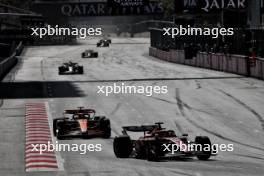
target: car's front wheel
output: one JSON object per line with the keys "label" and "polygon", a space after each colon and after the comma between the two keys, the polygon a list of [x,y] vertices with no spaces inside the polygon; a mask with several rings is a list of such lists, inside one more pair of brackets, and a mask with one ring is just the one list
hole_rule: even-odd
{"label": "car's front wheel", "polygon": [[64,130],[64,123],[61,121],[59,121],[55,119],[53,122],[53,130],[54,136],[58,137],[56,138],[60,140],[64,139],[64,133],[65,135],[63,128]]}
{"label": "car's front wheel", "polygon": [[64,136],[64,134],[63,130],[59,128],[58,127],[56,136],[58,140],[63,140],[64,138],[63,134]]}
{"label": "car's front wheel", "polygon": [[83,67],[81,65],[78,69],[79,74],[83,74]]}

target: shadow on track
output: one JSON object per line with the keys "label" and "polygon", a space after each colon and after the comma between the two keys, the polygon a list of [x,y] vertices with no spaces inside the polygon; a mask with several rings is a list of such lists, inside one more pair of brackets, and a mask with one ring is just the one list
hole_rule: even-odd
{"label": "shadow on track", "polygon": [[73,84],[69,82],[65,82],[61,81],[62,82],[1,82],[0,85],[0,98],[4,99],[8,99],[35,98],[58,98],[77,97],[81,97],[85,96],[81,90],[76,86]]}
{"label": "shadow on track", "polygon": [[209,80],[226,79],[236,79],[245,78],[242,76],[233,76],[231,77],[195,77],[177,78],[148,78],[130,79],[122,79],[104,80],[89,80],[73,81],[69,81],[67,82],[82,83],[97,83],[110,82],[108,83],[115,82],[132,82],[155,81],[175,81],[180,80],[178,81],[185,80]]}

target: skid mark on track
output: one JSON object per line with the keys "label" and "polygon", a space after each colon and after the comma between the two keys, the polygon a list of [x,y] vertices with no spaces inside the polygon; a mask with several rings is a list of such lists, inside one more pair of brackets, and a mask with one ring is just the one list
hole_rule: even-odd
{"label": "skid mark on track", "polygon": [[185,172],[181,172],[173,170],[174,171],[171,170],[170,172],[174,174],[186,176],[196,176],[196,174],[194,175],[195,174],[190,174]]}
{"label": "skid mark on track", "polygon": [[218,90],[236,102],[242,106],[254,115],[261,124],[263,131],[264,129],[264,118],[263,120],[262,116],[249,106],[248,105],[237,98],[226,92],[222,90]]}
{"label": "skid mark on track", "polygon": [[174,102],[164,99],[158,97],[150,96],[148,97],[150,98],[161,101],[171,104],[176,104],[176,102]]}
{"label": "skid mark on track", "polygon": [[123,104],[119,102],[114,109],[110,114],[110,115],[114,115],[119,109],[121,106]]}
{"label": "skid mark on track", "polygon": [[184,132],[184,131],[180,125],[177,121],[174,121],[176,127],[181,134],[185,133]]}
{"label": "skid mark on track", "polygon": [[185,117],[186,117],[185,111],[184,111],[183,107],[183,103],[180,97],[180,93],[179,88],[176,88],[176,94],[175,98],[177,102],[177,105],[179,109],[182,116]]}
{"label": "skid mark on track", "polygon": [[194,121],[186,115],[185,110],[186,109],[196,116],[197,117],[199,117],[199,115],[195,113],[191,107],[187,104],[182,101],[180,97],[180,92],[178,88],[176,88],[176,99],[178,108],[183,117],[193,125],[198,128],[204,131],[217,137],[221,139],[235,143],[243,146],[253,148],[259,150],[264,151],[264,148],[262,148],[243,143],[232,139],[227,137],[223,136],[222,135],[208,129],[200,125]]}

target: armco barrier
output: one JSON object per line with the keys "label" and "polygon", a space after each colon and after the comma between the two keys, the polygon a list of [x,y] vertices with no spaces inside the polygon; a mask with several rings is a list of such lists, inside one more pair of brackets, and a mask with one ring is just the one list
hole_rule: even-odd
{"label": "armco barrier", "polygon": [[5,59],[1,62],[0,63],[0,81],[5,75],[6,74],[7,74],[12,67],[16,65],[17,61],[18,61],[16,56],[20,55],[23,49],[23,46],[21,41],[13,52],[13,54],[9,57]]}
{"label": "armco barrier", "polygon": [[238,74],[240,75],[249,76],[264,80],[264,60],[262,59],[257,58],[256,61],[256,65],[254,66],[250,66],[247,57],[238,55],[213,54],[203,53],[198,53],[196,58],[190,60],[186,60],[184,56],[184,51],[182,50],[177,50],[163,51],[153,47],[149,47],[149,53],[150,55],[166,61],[174,62],[175,63],[187,65],[204,68],[220,71]]}

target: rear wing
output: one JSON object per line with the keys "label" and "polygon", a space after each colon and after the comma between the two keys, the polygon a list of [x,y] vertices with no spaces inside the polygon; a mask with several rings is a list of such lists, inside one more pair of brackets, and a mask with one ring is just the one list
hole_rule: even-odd
{"label": "rear wing", "polygon": [[147,125],[145,126],[126,126],[122,127],[124,131],[139,132],[143,132],[152,131],[159,126],[155,125]]}
{"label": "rear wing", "polygon": [[123,129],[122,133],[125,135],[127,135],[127,131],[134,132],[144,132],[144,136],[145,134],[145,132],[150,132],[154,130],[154,129],[158,129],[159,130],[164,129],[161,126],[162,123],[163,125],[163,122],[156,122],[155,125],[150,125],[134,126],[124,126],[122,127]]}
{"label": "rear wing", "polygon": [[91,113],[95,113],[97,112],[93,109],[76,109],[74,110],[65,110],[64,113],[66,114],[70,114],[83,113],[87,114]]}
{"label": "rear wing", "polygon": [[89,49],[88,49],[83,52],[93,52],[95,50]]}

